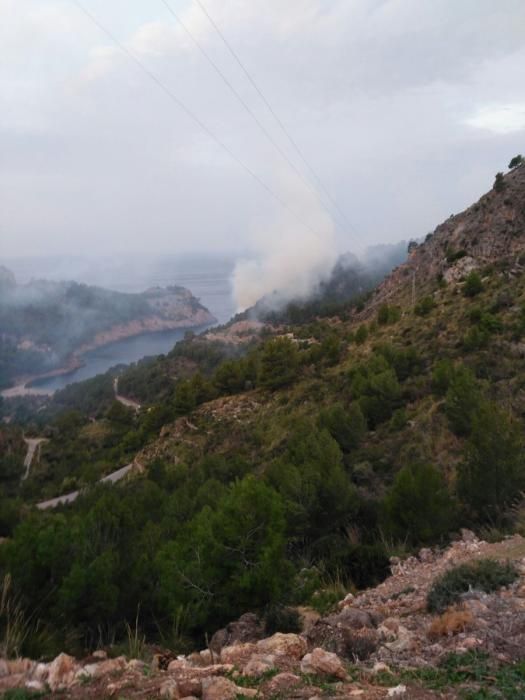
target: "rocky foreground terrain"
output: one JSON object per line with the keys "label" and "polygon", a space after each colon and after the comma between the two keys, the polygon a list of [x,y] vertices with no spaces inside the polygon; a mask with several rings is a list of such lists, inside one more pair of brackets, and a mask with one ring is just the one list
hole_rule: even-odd
{"label": "rocky foreground terrain", "polygon": [[[141,659],[110,658],[111,650],[99,650],[81,661],[62,653],[49,664],[26,659],[0,660],[0,692],[18,688],[42,697],[81,698],[162,698],[216,700],[233,700],[237,698],[352,698],[373,699],[402,697],[407,699],[454,698],[525,698],[525,539],[518,534],[494,545],[480,540],[470,531],[462,531],[462,537],[444,551],[425,549],[405,560],[392,559],[391,576],[378,586],[355,595],[349,593],[333,613],[323,617],[302,609],[303,633],[278,633],[266,638],[256,616],[249,613],[214,635],[207,649],[183,657],[157,650],[147,662]],[[456,604],[440,615],[427,613],[427,594],[438,576],[460,564],[486,558],[513,563],[518,575],[514,583],[489,594],[471,588]]]}

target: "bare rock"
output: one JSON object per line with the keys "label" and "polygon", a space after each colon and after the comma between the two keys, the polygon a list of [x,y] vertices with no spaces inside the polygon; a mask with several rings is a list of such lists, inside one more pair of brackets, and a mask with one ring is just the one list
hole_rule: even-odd
{"label": "bare rock", "polygon": [[354,594],[350,593],[348,593],[343,600],[338,603],[338,607],[340,608],[344,608],[352,605],[355,599],[355,598]]}
{"label": "bare rock", "polygon": [[304,638],[296,634],[290,633],[286,634],[282,633],[277,633],[272,636],[258,642],[256,646],[258,653],[266,654],[270,654],[278,656],[286,656],[298,660],[302,658],[307,651],[307,643]]}
{"label": "bare rock", "polygon": [[320,647],[337,655],[344,658],[351,658],[366,659],[377,647],[379,643],[379,635],[375,628],[375,619],[368,611],[347,607],[339,613],[322,618],[308,633],[308,641],[315,647]]}
{"label": "bare rock", "polygon": [[419,551],[418,557],[421,562],[425,563],[432,562],[434,558],[434,555],[431,549],[427,548],[424,548]]}
{"label": "bare rock", "polygon": [[254,654],[245,665],[243,669],[243,675],[249,677],[259,677],[272,670],[275,668],[275,663],[276,657],[273,655],[266,655]]}
{"label": "bare rock", "polygon": [[62,653],[54,659],[49,666],[48,683],[49,687],[53,691],[60,689],[66,688],[74,682],[78,666],[76,660],[72,657],[64,653]]}
{"label": "bare rock", "polygon": [[317,675],[317,674],[336,677],[344,681],[348,676],[347,672],[340,658],[335,654],[324,650],[320,648],[316,648],[310,653],[305,655],[301,662],[301,671],[306,674]]}
{"label": "bare rock", "polygon": [[38,663],[33,670],[32,675],[32,679],[40,681],[44,681],[48,678],[49,672],[49,665],[45,663]]}
{"label": "bare rock", "polygon": [[240,617],[237,621],[230,623],[224,628],[216,632],[213,636],[210,642],[210,647],[214,653],[218,653],[225,647],[235,644],[250,642],[256,642],[264,637],[264,625],[255,613],[246,613]]}
{"label": "bare rock", "polygon": [[106,660],[108,657],[107,652],[103,650],[97,650],[92,654],[93,658],[100,660]]}
{"label": "bare rock", "polygon": [[391,673],[391,669],[390,668],[386,663],[379,661],[380,662],[376,662],[371,670],[372,675],[376,675],[380,673]]}
{"label": "bare rock", "polygon": [[179,678],[177,682],[179,692],[181,699],[182,697],[195,696],[199,697],[202,693],[202,683],[200,678],[196,677]]}
{"label": "bare rock", "polygon": [[218,659],[219,655],[215,654],[211,651],[209,649],[205,649],[198,652],[194,652],[188,655],[187,659],[189,663],[193,666],[202,667],[213,665]]}
{"label": "bare rock", "polygon": [[28,680],[25,684],[26,689],[32,691],[39,693],[43,693],[45,690],[45,686],[44,682],[37,680]]}
{"label": "bare rock", "polygon": [[160,687],[159,692],[160,697],[169,700],[180,700],[181,696],[179,693],[178,685],[177,682],[172,679],[168,679],[162,683]]}
{"label": "bare rock", "polygon": [[33,661],[23,658],[11,660],[7,661],[8,671],[8,675],[28,674],[32,672],[36,665]]}
{"label": "bare rock", "polygon": [[127,664],[127,669],[133,672],[141,673],[145,670],[147,665],[144,661],[137,659],[131,659]]}
{"label": "bare rock", "polygon": [[170,673],[175,673],[181,670],[185,670],[191,667],[189,661],[185,659],[174,659],[168,664],[167,671]]}
{"label": "bare rock", "polygon": [[300,677],[292,673],[285,672],[277,675],[265,683],[262,687],[263,694],[267,697],[286,697],[287,692],[301,684],[301,680]]}
{"label": "bare rock", "polygon": [[80,679],[95,678],[99,678],[123,672],[128,666],[126,658],[122,656],[114,659],[109,659],[97,663],[87,664],[76,671],[75,677]]}
{"label": "bare rock", "polygon": [[395,641],[384,644],[391,652],[400,652],[409,650],[414,648],[415,644],[415,635],[405,627],[401,625],[398,628]]}
{"label": "bare rock", "polygon": [[228,679],[224,678],[205,678],[202,682],[202,700],[235,700],[239,694],[245,697],[255,697],[257,694],[257,690],[240,687]]}
{"label": "bare rock", "polygon": [[243,644],[237,644],[225,647],[221,650],[220,657],[221,662],[231,664],[238,667],[242,667],[257,651],[257,647],[255,643],[248,642]]}

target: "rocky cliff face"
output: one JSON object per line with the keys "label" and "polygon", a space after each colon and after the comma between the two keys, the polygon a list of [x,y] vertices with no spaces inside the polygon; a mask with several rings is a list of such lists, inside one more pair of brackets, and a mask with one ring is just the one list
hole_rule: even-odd
{"label": "rocky cliff face", "polygon": [[437,227],[433,233],[428,235],[424,243],[413,247],[406,263],[394,270],[376,290],[364,314],[366,316],[381,303],[410,303],[414,289],[416,299],[427,293],[441,276],[451,283],[460,282],[471,269],[481,268],[494,262],[507,262],[520,270],[525,262],[521,258],[525,244],[525,166],[521,165],[504,176],[504,191],[498,192],[493,189],[484,195],[474,204],[459,214],[451,217]]}
{"label": "rocky cliff face", "polygon": [[[323,618],[303,609],[303,633],[277,633],[267,638],[255,615],[248,614],[215,635],[207,649],[184,656],[155,652],[148,663],[138,659],[110,658],[103,649],[80,661],[63,653],[50,663],[37,663],[27,659],[0,660],[0,691],[19,687],[46,693],[45,697],[80,698],[120,697],[231,700],[238,698],[357,698],[372,700],[397,697],[421,700],[434,698],[525,697],[525,675],[522,662],[525,656],[525,540],[518,535],[493,545],[479,540],[470,531],[463,531],[463,537],[444,551],[425,549],[407,560],[392,559],[392,575],[380,585],[355,597],[350,592],[333,613]],[[457,603],[439,616],[427,611],[427,594],[440,575],[462,564],[488,559],[514,562],[516,581],[489,594],[472,587],[461,595]],[[498,695],[501,687],[512,694]]]}

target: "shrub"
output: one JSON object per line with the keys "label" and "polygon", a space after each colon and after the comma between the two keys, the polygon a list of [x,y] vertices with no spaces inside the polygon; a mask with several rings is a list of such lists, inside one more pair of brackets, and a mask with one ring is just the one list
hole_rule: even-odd
{"label": "shrub", "polygon": [[481,392],[475,377],[470,369],[461,365],[454,368],[453,372],[446,395],[445,404],[445,412],[449,420],[452,431],[459,436],[464,436],[469,434],[471,430],[473,417],[478,407],[481,396]]}
{"label": "shrub", "polygon": [[465,458],[458,468],[458,492],[460,499],[470,507],[472,514],[477,520],[499,521],[525,484],[525,461],[521,428],[512,416],[494,404],[485,401],[476,412],[472,421],[472,432],[466,448]]}
{"label": "shrub", "polygon": [[506,182],[505,184],[504,176],[502,172],[498,172],[495,177],[495,180],[493,186],[494,191],[500,193],[504,191],[506,187]]}
{"label": "shrub", "polygon": [[430,465],[409,465],[402,468],[397,474],[393,484],[386,496],[383,505],[383,524],[388,533],[396,540],[407,540],[413,543],[430,543],[441,537],[449,531],[453,523],[454,515],[454,505],[447,488],[444,478],[436,468]]}
{"label": "shrub", "polygon": [[405,408],[400,408],[394,412],[390,421],[390,426],[393,431],[399,431],[405,428],[408,422],[407,414]]}
{"label": "shrub", "polygon": [[448,637],[465,631],[472,622],[473,617],[470,611],[456,608],[452,608],[433,620],[428,632],[428,638],[433,639],[441,637]]}
{"label": "shrub", "polygon": [[483,291],[483,284],[480,275],[475,271],[473,271],[466,277],[463,288],[463,292],[464,296],[469,297],[473,297],[477,295]]}
{"label": "shrub", "polygon": [[354,402],[350,406],[346,411],[341,403],[337,403],[330,407],[322,410],[320,414],[319,423],[321,428],[326,428],[331,435],[336,441],[344,452],[348,452],[358,447],[360,442],[366,431],[366,422],[358,402]]}
{"label": "shrub", "polygon": [[426,316],[435,308],[436,304],[434,300],[431,296],[424,296],[418,303],[414,309],[415,314],[421,316]]}
{"label": "shrub", "polygon": [[387,304],[383,304],[379,309],[377,316],[377,321],[379,325],[386,325],[390,324],[395,323],[400,319],[401,315],[401,311],[399,307],[395,306],[390,306]]}
{"label": "shrub", "polygon": [[297,376],[299,359],[297,349],[292,340],[286,337],[279,337],[267,342],[264,347],[261,356],[261,363],[259,375],[259,383],[264,387],[273,390],[288,385],[294,381]]}
{"label": "shrub", "polygon": [[355,334],[355,342],[360,345],[364,343],[367,340],[368,336],[368,329],[365,323],[359,326],[359,327]]}
{"label": "shrub", "polygon": [[463,337],[462,342],[465,351],[471,352],[485,348],[489,342],[489,333],[475,325],[473,328],[469,329]]}
{"label": "shrub", "polygon": [[508,166],[509,169],[512,169],[524,163],[525,161],[522,155],[520,153],[511,159],[511,160]]}
{"label": "shrub", "polygon": [[489,593],[514,582],[518,576],[518,572],[510,562],[503,564],[489,558],[459,565],[447,571],[435,580],[427,596],[427,607],[430,612],[442,613],[450,606],[458,601],[462,595],[472,589]]}
{"label": "shrub", "polygon": [[451,360],[447,359],[443,359],[436,362],[433,369],[432,378],[432,391],[436,394],[441,396],[445,395],[454,377],[454,366]]}
{"label": "shrub", "polygon": [[467,255],[467,252],[463,249],[456,251],[452,248],[448,247],[446,251],[446,259],[449,264],[451,264],[459,260]]}

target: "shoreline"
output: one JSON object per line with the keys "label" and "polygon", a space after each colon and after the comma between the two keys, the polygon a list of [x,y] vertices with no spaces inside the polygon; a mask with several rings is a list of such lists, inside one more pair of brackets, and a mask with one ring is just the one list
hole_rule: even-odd
{"label": "shoreline", "polygon": [[56,390],[39,389],[36,383],[50,379],[71,374],[85,366],[86,362],[82,359],[84,355],[92,351],[123,341],[145,335],[181,330],[195,331],[204,330],[218,320],[209,312],[202,313],[198,312],[197,316],[201,317],[196,324],[189,324],[185,321],[170,321],[163,319],[143,319],[124,325],[116,326],[106,331],[101,331],[92,340],[81,345],[70,354],[63,366],[42,374],[25,376],[16,378],[13,386],[0,391],[0,396],[5,399],[29,396],[51,397]]}

